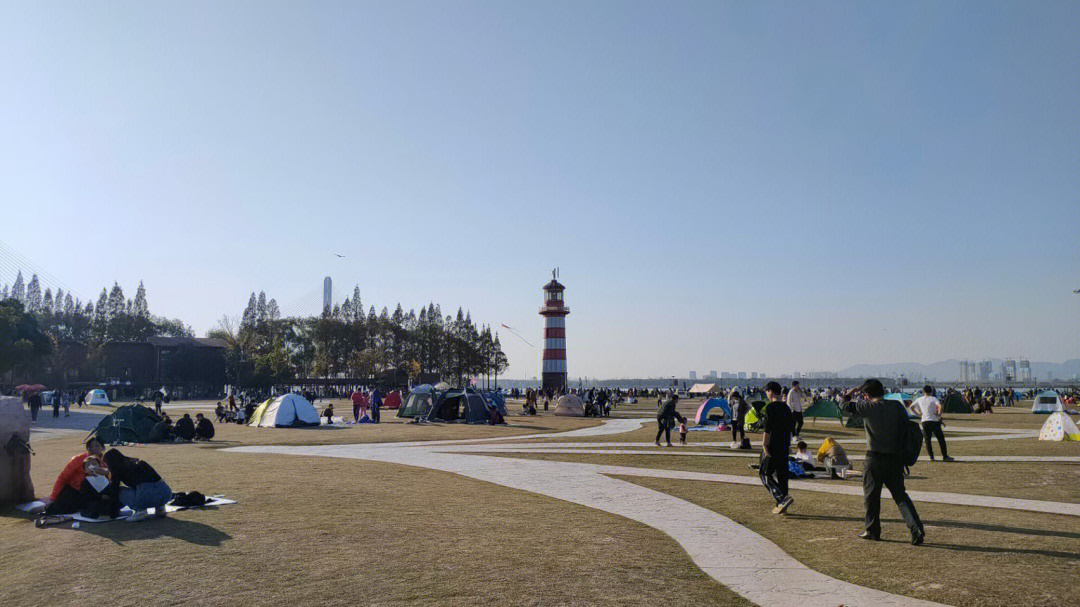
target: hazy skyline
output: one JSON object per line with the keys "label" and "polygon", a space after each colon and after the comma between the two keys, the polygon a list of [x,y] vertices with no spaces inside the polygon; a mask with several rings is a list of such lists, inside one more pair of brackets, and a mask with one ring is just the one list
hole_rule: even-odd
{"label": "hazy skyline", "polygon": [[[478,323],[511,325],[539,347],[541,287],[560,265],[568,303],[567,358],[571,377],[666,376],[705,371],[835,370],[854,364],[1012,356],[1056,362],[1080,356],[1080,271],[1080,77],[1080,4],[910,3],[895,5],[556,3],[392,3],[1,4],[0,13],[0,194],[5,242],[87,298],[118,280],[130,297],[142,278],[154,313],[185,319],[202,335],[223,315],[239,315],[251,291],[264,290],[285,308],[333,278],[338,302],[358,282],[365,306],[442,304],[444,315],[464,306]],[[501,330],[512,378],[536,374],[535,351]]]}

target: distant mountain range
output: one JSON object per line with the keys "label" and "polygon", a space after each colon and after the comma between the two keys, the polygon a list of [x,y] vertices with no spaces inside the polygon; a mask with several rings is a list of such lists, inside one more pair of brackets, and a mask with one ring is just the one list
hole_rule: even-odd
{"label": "distant mountain range", "polygon": [[[929,364],[915,363],[867,364],[854,365],[838,371],[839,377],[894,377],[902,373],[908,377],[919,377],[941,381],[958,381],[960,377],[959,359],[950,359]],[[1072,359],[1062,363],[1040,362],[1031,361],[1032,375],[1039,380],[1046,380],[1050,372],[1055,380],[1070,379],[1075,375],[1080,374],[1080,359]],[[990,358],[994,372],[1000,372],[1000,365],[1003,359]]]}

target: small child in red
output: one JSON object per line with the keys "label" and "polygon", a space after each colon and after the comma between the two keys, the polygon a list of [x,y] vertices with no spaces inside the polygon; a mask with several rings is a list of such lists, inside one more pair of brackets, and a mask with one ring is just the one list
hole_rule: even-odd
{"label": "small child in red", "polygon": [[686,444],[687,427],[685,422],[680,423],[678,430],[680,434],[680,443],[684,445]]}

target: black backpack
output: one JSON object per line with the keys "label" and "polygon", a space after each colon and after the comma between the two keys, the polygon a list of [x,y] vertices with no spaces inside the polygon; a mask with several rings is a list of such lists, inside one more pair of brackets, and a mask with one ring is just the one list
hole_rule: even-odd
{"label": "black backpack", "polygon": [[903,457],[904,465],[909,467],[915,464],[920,456],[923,443],[923,434],[918,423],[909,419],[904,419],[904,425],[903,448]]}

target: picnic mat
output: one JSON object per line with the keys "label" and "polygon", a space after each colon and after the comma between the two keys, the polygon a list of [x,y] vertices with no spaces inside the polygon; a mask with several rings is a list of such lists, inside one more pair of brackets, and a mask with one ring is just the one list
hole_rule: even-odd
{"label": "picnic mat", "polygon": [[[78,521],[92,523],[103,523],[118,520],[128,520],[134,515],[134,511],[125,506],[120,511],[120,516],[114,519],[106,517],[98,518],[90,518],[77,513],[65,515],[60,515],[68,519]],[[175,506],[170,504],[166,506],[166,512],[170,513],[185,510],[229,505],[238,503],[238,501],[218,496],[209,498],[206,503],[200,506],[182,507]],[[35,508],[44,506],[44,503],[40,501],[35,501],[18,505],[16,507],[19,511],[26,512],[30,512]],[[149,509],[148,512],[154,514],[156,509]]]}

